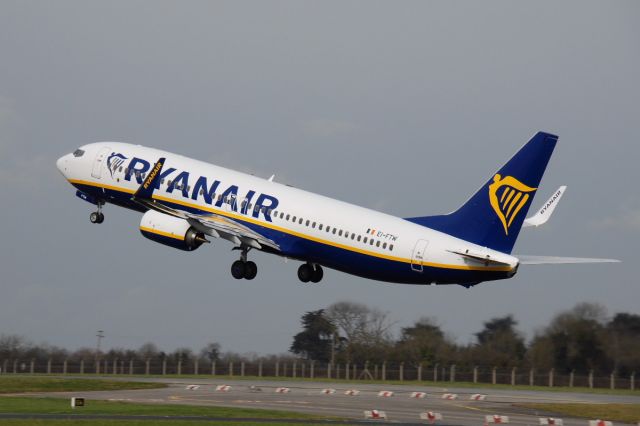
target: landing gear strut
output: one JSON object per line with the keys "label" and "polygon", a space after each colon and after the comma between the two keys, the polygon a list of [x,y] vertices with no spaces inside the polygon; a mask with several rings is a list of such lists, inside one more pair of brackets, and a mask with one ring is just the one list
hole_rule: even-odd
{"label": "landing gear strut", "polygon": [[298,270],[298,277],[301,281],[306,283],[309,282],[317,283],[321,281],[323,277],[323,270],[321,266],[317,264],[305,263],[300,266]]}
{"label": "landing gear strut", "polygon": [[100,224],[104,222],[104,215],[102,212],[102,208],[103,204],[101,203],[97,205],[97,211],[90,214],[90,222],[96,224]]}
{"label": "landing gear strut", "polygon": [[232,276],[236,279],[243,279],[251,280],[255,278],[257,274],[257,265],[251,261],[247,261],[247,254],[250,248],[244,247],[241,250],[241,258],[233,263],[231,267],[231,272]]}

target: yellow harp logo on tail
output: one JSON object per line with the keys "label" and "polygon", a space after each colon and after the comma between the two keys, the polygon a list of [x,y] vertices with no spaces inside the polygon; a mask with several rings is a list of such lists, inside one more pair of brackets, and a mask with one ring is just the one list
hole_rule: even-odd
{"label": "yellow harp logo on tail", "polygon": [[511,176],[507,176],[502,178],[500,174],[496,174],[493,179],[493,183],[489,185],[489,194],[490,204],[501,221],[506,235],[508,235],[508,229],[521,210],[526,204],[530,197],[529,193],[536,191],[538,188],[533,188],[526,185]]}

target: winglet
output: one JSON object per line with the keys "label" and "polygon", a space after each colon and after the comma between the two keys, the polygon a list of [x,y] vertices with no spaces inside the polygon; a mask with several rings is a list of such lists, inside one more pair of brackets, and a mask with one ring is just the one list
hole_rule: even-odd
{"label": "winglet", "polygon": [[526,219],[523,224],[523,227],[540,226],[548,221],[559,202],[567,187],[562,185],[543,205],[536,214]]}
{"label": "winglet", "polygon": [[166,158],[162,157],[163,158],[159,158],[141,185],[135,193],[133,198],[140,199],[151,199],[156,186],[157,181],[160,177],[163,166]]}

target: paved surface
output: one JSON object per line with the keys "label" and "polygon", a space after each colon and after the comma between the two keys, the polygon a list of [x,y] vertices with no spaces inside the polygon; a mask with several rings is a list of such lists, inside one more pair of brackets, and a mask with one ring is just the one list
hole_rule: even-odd
{"label": "paved surface", "polygon": [[[86,392],[81,395],[91,399],[153,403],[223,406],[233,407],[284,410],[346,418],[363,419],[363,411],[375,409],[385,411],[391,422],[419,424],[419,412],[430,411],[442,413],[443,421],[438,423],[448,425],[469,425],[478,426],[483,424],[485,415],[509,415],[510,424],[523,425],[539,425],[538,417],[547,417],[553,413],[538,413],[533,410],[514,406],[512,404],[531,402],[580,403],[600,404],[605,403],[640,403],[640,396],[511,390],[484,388],[444,388],[407,385],[353,384],[321,382],[261,381],[208,379],[165,379],[152,378],[140,380],[168,383],[168,388],[147,390]],[[587,426],[586,419],[564,418],[564,426]],[[485,401],[470,401],[470,396],[477,393],[488,395]],[[459,397],[455,400],[442,400],[443,393],[455,393]],[[426,393],[425,399],[411,398],[411,393],[417,391]],[[343,393],[349,389],[358,389],[360,395],[348,396]],[[228,392],[216,391],[216,385],[230,385]],[[393,391],[393,396],[384,398],[377,395],[381,391]],[[276,393],[277,387],[286,387],[291,390],[287,393]],[[335,389],[336,393],[327,395],[321,392],[327,388]],[[80,396],[75,393],[58,393],[55,395]],[[199,385],[198,389],[188,390],[187,385]]]}

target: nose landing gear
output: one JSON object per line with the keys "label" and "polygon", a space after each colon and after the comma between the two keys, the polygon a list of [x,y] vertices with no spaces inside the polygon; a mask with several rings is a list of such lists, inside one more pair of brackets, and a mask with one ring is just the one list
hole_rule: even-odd
{"label": "nose landing gear", "polygon": [[97,207],[97,211],[90,214],[90,222],[96,224],[100,224],[104,222],[104,215],[102,212],[102,208],[103,204],[98,204]]}
{"label": "nose landing gear", "polygon": [[317,283],[321,281],[323,277],[323,270],[321,266],[317,264],[305,263],[300,266],[298,270],[298,277],[301,281],[305,283],[310,282]]}

